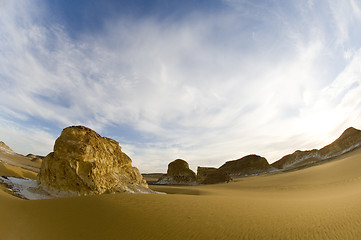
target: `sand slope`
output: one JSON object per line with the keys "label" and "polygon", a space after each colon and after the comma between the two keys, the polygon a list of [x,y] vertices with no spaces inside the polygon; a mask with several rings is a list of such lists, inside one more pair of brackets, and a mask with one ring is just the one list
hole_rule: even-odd
{"label": "sand slope", "polygon": [[163,190],[175,194],[159,195],[155,194],[139,195],[127,194],[92,196],[75,198],[29,201],[17,199],[0,191],[0,227],[1,239],[361,239],[361,150],[357,150],[325,164],[297,171],[278,174],[236,179],[235,183],[189,187],[154,186],[154,190]]}
{"label": "sand slope", "polygon": [[15,166],[34,172],[38,173],[41,165],[41,161],[33,161],[28,158],[24,156],[13,152],[9,152],[3,151],[0,150],[0,162]]}
{"label": "sand slope", "polygon": [[18,177],[25,178],[36,179],[37,175],[38,174],[29,170],[23,169],[19,167],[0,162],[0,176]]}

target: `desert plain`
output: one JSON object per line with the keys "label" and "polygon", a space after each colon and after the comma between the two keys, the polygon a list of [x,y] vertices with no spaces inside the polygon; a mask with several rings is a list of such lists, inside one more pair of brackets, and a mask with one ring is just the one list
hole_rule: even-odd
{"label": "desert plain", "polygon": [[[182,239],[361,239],[361,149],[357,149],[333,159],[326,163],[306,168],[290,171],[266,174],[252,177],[236,178],[230,183],[193,186],[149,186],[154,190],[168,194],[109,194],[39,200],[25,200],[14,196],[2,185],[0,191],[0,239],[8,240],[25,239]],[[20,158],[14,158],[12,164],[1,162],[0,167],[0,176],[16,176],[36,179],[36,172],[24,168],[24,161]],[[35,165],[29,161],[30,168]]]}

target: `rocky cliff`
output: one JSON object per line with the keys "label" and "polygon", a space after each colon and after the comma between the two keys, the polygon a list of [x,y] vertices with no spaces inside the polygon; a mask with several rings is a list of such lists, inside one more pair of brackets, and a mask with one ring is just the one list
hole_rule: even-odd
{"label": "rocky cliff", "polygon": [[64,129],[54,145],[54,152],[50,153],[43,159],[38,179],[40,186],[46,189],[54,192],[58,191],[76,195],[81,195],[111,193],[126,192],[134,193],[141,192],[152,192],[148,188],[147,184],[139,172],[137,168],[133,167],[131,159],[122,151],[118,143],[110,138],[102,137],[94,131],[83,126],[73,126]]}
{"label": "rocky cliff", "polygon": [[361,131],[357,129],[350,127],[344,131],[342,135],[332,143],[318,150],[316,149],[311,150],[307,151],[300,151],[298,150],[291,154],[285,156],[276,162],[273,163],[272,166],[279,169],[288,169],[306,166],[312,164],[332,158],[343,154],[353,150],[357,148],[361,147]]}

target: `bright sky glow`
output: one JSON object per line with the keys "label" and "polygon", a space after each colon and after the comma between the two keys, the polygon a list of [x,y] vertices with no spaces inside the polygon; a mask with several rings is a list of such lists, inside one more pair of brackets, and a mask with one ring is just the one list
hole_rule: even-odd
{"label": "bright sky glow", "polygon": [[142,172],[165,172],[168,163],[177,158],[186,159],[194,170],[199,166],[219,166],[226,161],[255,153],[267,158],[270,163],[297,149],[320,148],[336,138],[349,126],[361,129],[361,0],[330,1],[305,1],[189,0],[181,1],[161,0],[103,1],[87,0],[73,1],[51,0],[0,0],[0,138],[17,152],[43,154],[51,153],[53,144],[63,128],[72,125],[86,125],[104,136],[114,138]]}

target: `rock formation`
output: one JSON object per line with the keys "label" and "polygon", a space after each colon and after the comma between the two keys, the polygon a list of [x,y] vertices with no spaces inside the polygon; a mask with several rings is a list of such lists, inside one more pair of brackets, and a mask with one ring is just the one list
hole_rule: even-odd
{"label": "rock formation", "polygon": [[352,127],[346,129],[341,136],[332,143],[320,149],[319,152],[321,158],[329,158],[341,155],[345,153],[353,150],[361,146],[361,131]]}
{"label": "rock formation", "polygon": [[361,131],[351,127],[346,130],[343,133],[339,138],[332,143],[324,147],[319,150],[315,149],[307,151],[300,151],[298,150],[291,154],[285,156],[276,162],[273,163],[272,166],[279,169],[289,169],[306,166],[338,156],[353,150],[357,148],[361,147]]}
{"label": "rock formation", "polygon": [[201,184],[212,184],[228,182],[232,180],[232,178],[226,173],[216,168],[210,167],[198,167],[197,170],[197,182]]}
{"label": "rock formation", "polygon": [[292,166],[293,167],[298,167],[304,165],[310,164],[314,162],[319,161],[319,152],[316,148],[312,150],[302,151],[298,150],[296,151],[292,154],[287,155],[283,157],[279,160],[270,165],[278,169],[285,169]]}
{"label": "rock formation", "polygon": [[121,149],[118,142],[109,138],[102,137],[94,131],[83,126],[73,126],[64,129],[54,145],[54,152],[50,153],[43,159],[38,179],[40,186],[49,191],[53,191],[66,192],[70,194],[80,195],[127,192],[151,192],[147,184],[137,169],[131,165],[131,160]]}
{"label": "rock formation", "polygon": [[245,176],[264,173],[269,171],[273,169],[265,158],[257,155],[249,155],[237,160],[228,161],[218,169],[227,174],[228,174],[232,177],[239,176]]}
{"label": "rock formation", "polygon": [[196,182],[196,175],[190,168],[189,170],[189,165],[185,160],[179,159],[177,159],[172,162],[168,164],[167,174],[159,179],[158,184],[191,184]]}
{"label": "rock formation", "polygon": [[39,155],[31,154],[27,154],[26,157],[28,158],[33,162],[40,163],[41,165],[42,160],[44,157]]}
{"label": "rock formation", "polygon": [[208,175],[215,173],[217,170],[217,168],[213,167],[202,167],[198,166],[197,171],[197,182],[201,182],[200,183],[204,181]]}
{"label": "rock formation", "polygon": [[0,150],[3,151],[10,153],[13,153],[13,150],[2,141],[0,141]]}

